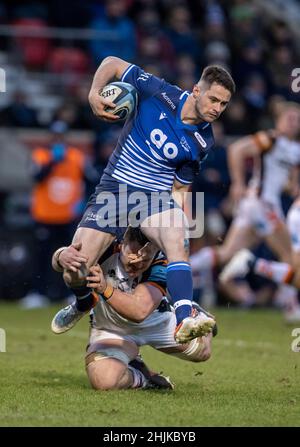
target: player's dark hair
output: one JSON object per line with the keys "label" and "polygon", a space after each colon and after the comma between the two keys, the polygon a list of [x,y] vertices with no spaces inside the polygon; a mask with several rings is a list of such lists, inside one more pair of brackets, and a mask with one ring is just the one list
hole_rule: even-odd
{"label": "player's dark hair", "polygon": [[145,235],[141,232],[140,228],[136,227],[133,227],[129,226],[124,236],[124,243],[136,242],[142,247],[149,241]]}
{"label": "player's dark hair", "polygon": [[233,95],[236,89],[234,81],[229,72],[224,68],[220,66],[216,65],[212,65],[205,67],[202,74],[199,82],[204,81],[209,87],[214,83],[221,85],[226,89]]}

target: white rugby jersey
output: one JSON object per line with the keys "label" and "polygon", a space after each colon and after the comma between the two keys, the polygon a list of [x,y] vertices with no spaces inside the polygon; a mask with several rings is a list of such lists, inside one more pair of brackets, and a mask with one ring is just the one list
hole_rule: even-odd
{"label": "white rugby jersey", "polygon": [[300,145],[297,141],[292,141],[283,136],[279,136],[269,150],[262,152],[259,165],[256,169],[252,181],[259,190],[259,196],[265,201],[277,207],[281,208],[281,195],[290,177],[292,168],[300,165]]}
{"label": "white rugby jersey", "polygon": [[[160,289],[165,296],[166,293],[166,284],[167,262],[165,258],[160,254],[155,258],[149,269],[137,278],[130,278],[124,269],[120,261],[120,253],[116,244],[106,252],[99,262],[103,271],[106,281],[114,287],[124,292],[131,294],[138,284],[142,282],[149,282]],[[118,327],[122,327],[122,334],[124,331],[124,326],[132,327],[147,328],[157,324],[157,320],[155,314],[159,311],[155,311],[141,323],[135,323],[124,318],[119,314],[100,296],[99,302],[94,308],[91,313],[92,319],[92,327],[105,330],[110,330],[113,328],[114,332],[117,332]]]}

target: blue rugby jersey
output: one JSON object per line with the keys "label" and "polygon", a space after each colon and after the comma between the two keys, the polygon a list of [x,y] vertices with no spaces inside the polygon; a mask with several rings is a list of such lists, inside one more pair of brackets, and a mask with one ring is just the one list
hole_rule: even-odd
{"label": "blue rugby jersey", "polygon": [[110,158],[100,182],[103,188],[107,185],[110,190],[114,190],[113,184],[124,183],[134,188],[152,191],[162,191],[171,189],[175,178],[182,184],[192,184],[195,170],[207,155],[214,142],[211,124],[206,122],[196,125],[184,124],[180,117],[181,111],[189,93],[154,76],[145,72],[140,67],[130,64],[120,80],[129,83],[137,89],[139,97],[139,102],[135,114],[127,120],[120,135],[116,148]]}

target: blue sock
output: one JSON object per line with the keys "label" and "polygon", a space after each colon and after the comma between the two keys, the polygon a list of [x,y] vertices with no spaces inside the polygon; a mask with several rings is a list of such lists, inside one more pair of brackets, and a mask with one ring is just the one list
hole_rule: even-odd
{"label": "blue sock", "polygon": [[185,318],[191,315],[192,306],[191,302],[193,294],[193,287],[191,267],[190,264],[184,261],[179,261],[168,264],[167,269],[167,287],[169,292],[172,299],[175,310],[177,322],[177,325]]}

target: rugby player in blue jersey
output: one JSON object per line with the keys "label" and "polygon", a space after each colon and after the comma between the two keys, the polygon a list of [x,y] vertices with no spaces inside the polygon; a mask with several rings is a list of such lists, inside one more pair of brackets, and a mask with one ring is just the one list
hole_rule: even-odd
{"label": "rugby player in blue jersey", "polygon": [[[168,217],[170,222],[183,220],[183,212],[179,205],[181,194],[188,190],[198,169],[200,164],[214,144],[211,123],[217,119],[226,108],[235,90],[235,85],[230,75],[224,68],[217,66],[209,66],[205,68],[199,81],[193,88],[192,92],[184,91],[177,87],[144,71],[137,66],[115,57],[107,57],[102,62],[95,74],[89,95],[89,102],[94,113],[98,118],[112,122],[116,120],[116,116],[106,110],[115,105],[107,98],[100,97],[99,93],[111,80],[116,79],[129,83],[136,88],[139,98],[137,110],[125,123],[117,144],[96,190],[90,199],[83,217],[74,236],[73,243],[81,249],[83,267],[81,273],[64,270],[64,278],[75,294],[78,314],[74,319],[74,309],[65,308],[61,311],[63,326],[69,311],[68,330],[73,319],[75,324],[80,314],[84,315],[93,306],[93,298],[85,283],[86,272],[100,257],[116,237],[121,240],[129,222],[125,219],[135,204],[131,204],[127,197],[134,192],[143,192],[149,200],[140,213],[145,217],[140,226],[145,236],[164,252],[168,260],[167,275],[167,287],[175,308],[177,325],[174,336],[177,342],[184,343],[201,335],[203,328],[202,318],[191,316],[192,278],[189,256],[187,230],[184,225],[174,225],[170,228],[159,224],[162,217]],[[151,202],[153,193],[172,192],[177,201],[166,199],[154,206]],[[112,196],[108,194],[113,194],[112,206],[116,208],[114,218],[104,219],[104,214],[111,211],[104,199]],[[59,324],[59,314],[55,320]]]}

